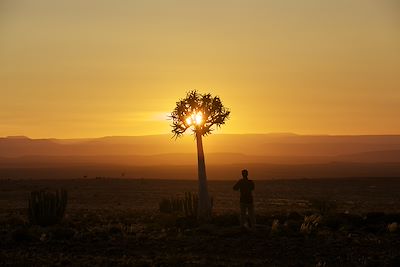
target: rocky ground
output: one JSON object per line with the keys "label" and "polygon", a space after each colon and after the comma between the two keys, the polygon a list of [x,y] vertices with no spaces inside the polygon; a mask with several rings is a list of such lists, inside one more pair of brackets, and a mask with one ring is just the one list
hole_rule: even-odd
{"label": "rocky ground", "polygon": [[[195,219],[186,217],[182,214],[165,214],[158,211],[158,203],[162,198],[196,190],[196,181],[65,180],[59,181],[41,180],[0,181],[0,266],[320,266],[400,266],[400,232],[394,222],[400,223],[399,179],[378,179],[339,180],[256,181],[255,203],[257,215],[257,227],[252,230],[239,228],[237,194],[231,190],[232,182],[210,182],[210,189],[215,201],[213,218],[210,222],[199,224]],[[65,188],[69,196],[66,216],[61,224],[49,227],[34,226],[29,223],[27,213],[27,199],[31,190]],[[305,216],[315,215],[311,221],[304,228]]]}
{"label": "rocky ground", "polygon": [[400,266],[400,236],[398,230],[389,231],[387,225],[393,221],[400,221],[400,214],[369,213],[363,216],[338,213],[321,216],[320,223],[307,232],[299,231],[304,220],[304,215],[294,212],[286,214],[266,214],[257,216],[258,226],[252,230],[239,228],[237,214],[225,214],[215,215],[209,223],[199,224],[193,219],[177,215],[154,212],[130,212],[103,210],[93,211],[82,210],[69,215],[61,225],[49,227],[30,226],[21,216],[11,214],[2,216],[0,224],[0,266],[7,266]]}

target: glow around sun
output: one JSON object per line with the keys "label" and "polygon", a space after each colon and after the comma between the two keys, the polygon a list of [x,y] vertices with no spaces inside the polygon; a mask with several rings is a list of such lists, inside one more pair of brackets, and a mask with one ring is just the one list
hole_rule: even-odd
{"label": "glow around sun", "polygon": [[189,127],[190,126],[194,125],[199,126],[203,124],[203,116],[202,112],[198,111],[200,112],[195,112],[191,114],[191,115],[186,118],[186,123]]}

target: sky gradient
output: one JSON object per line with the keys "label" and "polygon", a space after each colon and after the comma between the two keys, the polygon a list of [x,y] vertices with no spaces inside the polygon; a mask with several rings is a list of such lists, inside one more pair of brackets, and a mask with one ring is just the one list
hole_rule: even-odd
{"label": "sky gradient", "polygon": [[170,133],[170,127],[165,115],[173,110],[176,101],[192,88],[218,95],[231,110],[231,118],[219,133],[249,133],[290,132],[302,134],[400,134],[400,5],[396,0],[378,1],[362,0],[322,1],[318,0],[296,1],[226,0],[182,1],[172,0],[104,1],[0,0],[0,136],[17,135],[64,138],[121,135],[141,135]]}

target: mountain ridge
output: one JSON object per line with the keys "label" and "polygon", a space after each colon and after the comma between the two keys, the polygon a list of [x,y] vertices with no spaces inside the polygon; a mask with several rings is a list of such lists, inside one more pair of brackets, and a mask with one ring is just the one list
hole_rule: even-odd
{"label": "mountain ridge", "polygon": [[[378,151],[400,150],[400,135],[376,135],[354,136],[313,136],[305,135],[259,134],[255,135],[237,134],[222,134],[217,135],[211,135],[204,140],[204,148],[206,153],[236,153],[259,156],[298,156],[319,157],[363,153]],[[58,156],[123,155],[153,155],[175,153],[196,153],[193,135],[174,140],[170,135],[151,135],[149,136],[135,136],[107,137],[88,139],[32,139],[25,137],[0,138],[0,157],[37,156]]]}

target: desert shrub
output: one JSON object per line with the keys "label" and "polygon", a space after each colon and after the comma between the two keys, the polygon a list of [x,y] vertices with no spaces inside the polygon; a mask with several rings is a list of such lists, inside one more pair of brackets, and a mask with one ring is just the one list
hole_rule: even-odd
{"label": "desert shrub", "polygon": [[300,228],[300,232],[304,234],[308,234],[315,233],[321,221],[322,217],[319,215],[313,214],[315,215],[306,216],[304,217],[304,221],[301,226]]}
{"label": "desert shrub", "polygon": [[274,219],[271,226],[271,234],[276,234],[280,232],[281,230],[281,228],[280,223],[278,219]]}
{"label": "desert shrub", "polygon": [[136,234],[136,233],[138,229],[138,227],[136,225],[132,224],[123,224],[119,223],[121,224],[117,224],[117,226],[121,231],[123,234],[127,235]]}
{"label": "desert shrub", "polygon": [[398,228],[398,223],[396,222],[394,222],[389,224],[388,223],[387,228],[390,233],[394,233],[397,232],[399,227]]}
{"label": "desert shrub", "polygon": [[35,225],[46,226],[54,225],[60,223],[64,217],[67,204],[67,192],[64,190],[58,190],[54,192],[50,192],[42,190],[40,191],[32,191],[29,200],[28,215],[30,223]]}
{"label": "desert shrub", "polygon": [[184,197],[182,200],[183,209],[185,216],[189,217],[193,217],[197,216],[198,206],[198,196],[189,192],[185,192]]}
{"label": "desert shrub", "polygon": [[112,223],[110,223],[106,226],[105,227],[108,232],[110,236],[120,236],[135,235],[139,230],[140,232],[141,228],[134,224],[113,223]]}
{"label": "desert shrub", "polygon": [[[159,211],[163,213],[182,213],[187,217],[195,217],[197,216],[198,206],[198,198],[197,194],[189,192],[185,192],[183,197],[174,197],[166,198],[162,199],[159,203]],[[210,200],[211,202],[211,209],[213,206],[213,200],[212,196]]]}
{"label": "desert shrub", "polygon": [[321,198],[319,199],[313,199],[309,200],[311,208],[315,211],[321,215],[326,215],[331,213],[335,211],[337,207],[337,205],[335,201],[325,198]]}

